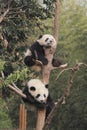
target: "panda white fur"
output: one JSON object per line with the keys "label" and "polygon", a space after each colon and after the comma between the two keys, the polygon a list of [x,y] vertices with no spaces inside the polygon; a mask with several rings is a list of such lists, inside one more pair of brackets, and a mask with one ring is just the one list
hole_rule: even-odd
{"label": "panda white fur", "polygon": [[[37,67],[41,68],[41,64],[37,65],[36,62],[36,60],[40,61],[43,65],[47,65],[48,63],[48,61],[46,57],[45,58],[45,53],[46,49],[51,48],[56,48],[57,44],[55,39],[52,35],[48,34],[43,35],[39,36],[39,37],[36,42],[32,45],[31,46],[26,52],[25,55],[24,62],[28,67],[32,67],[39,66]],[[58,67],[61,63],[57,60],[53,59],[52,63],[54,67],[55,65],[56,67],[57,62],[59,64],[57,65]]]}
{"label": "panda white fur", "polygon": [[51,48],[49,47],[56,48],[57,44],[55,39],[52,35],[48,34],[46,34],[41,36],[40,36],[38,40],[37,41],[40,45],[45,47],[46,48]]}
{"label": "panda white fur", "polygon": [[28,88],[28,92],[32,95],[37,102],[42,103],[46,103],[47,99],[49,93],[48,90],[42,82],[41,80],[37,79],[31,79],[27,84]]}
{"label": "panda white fur", "polygon": [[25,103],[28,103],[34,105],[39,109],[41,109],[46,108],[47,112],[46,113],[47,116],[49,114],[54,104],[52,99],[51,99],[47,86],[49,85],[44,85],[41,80],[37,79],[32,79],[27,83],[27,87],[24,88],[23,93],[26,94],[27,98],[22,98]]}

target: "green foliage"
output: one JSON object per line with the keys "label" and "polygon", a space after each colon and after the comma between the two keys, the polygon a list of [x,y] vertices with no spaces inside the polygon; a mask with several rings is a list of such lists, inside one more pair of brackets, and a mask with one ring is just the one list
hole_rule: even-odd
{"label": "green foliage", "polygon": [[4,70],[5,61],[0,60],[0,72]]}
{"label": "green foliage", "polygon": [[11,83],[16,82],[19,80],[24,80],[28,77],[27,74],[27,68],[24,69],[20,71],[15,71],[15,72],[10,74],[4,82],[5,85],[7,85]]}
{"label": "green foliage", "polygon": [[67,1],[62,3],[61,13],[60,18],[60,30],[59,34],[60,32],[59,42],[61,46],[64,46],[65,51],[66,49],[65,55],[65,59],[69,54],[70,58],[68,59],[68,63],[73,63],[71,62],[75,60],[74,59],[85,62],[87,61],[83,59],[86,55],[86,51],[83,49],[87,49],[86,44],[87,38],[86,36],[87,32],[86,28],[87,28],[86,20],[87,22],[86,12],[86,8],[83,7],[78,4],[77,3],[76,5],[74,0],[72,1]]}
{"label": "green foliage", "polygon": [[18,129],[19,127],[19,120],[20,114],[19,116],[20,110],[21,96],[20,98],[17,94],[13,94],[13,96],[11,95],[10,99],[8,103],[9,103],[8,108],[9,109],[8,113],[11,119],[12,123],[12,128],[14,129]]}
{"label": "green foliage", "polygon": [[[6,19],[2,21],[0,27],[0,31],[4,38],[5,37],[9,43],[11,43],[13,44],[9,44],[8,48],[7,49],[8,52],[12,50],[13,50],[14,47],[16,43],[23,41],[28,37],[29,33],[30,33],[35,30],[33,29],[37,26],[38,29],[40,25],[40,24],[37,18],[40,18],[41,19],[46,17],[46,13],[44,9],[39,5],[38,4],[37,0],[14,0],[11,2],[6,1],[8,0],[1,0],[0,2],[1,14],[0,14],[1,16],[8,7],[8,5],[10,9],[8,14],[6,15]],[[0,41],[1,43],[0,47],[2,50],[3,46],[2,41]]]}
{"label": "green foliage", "polygon": [[8,114],[8,108],[5,102],[0,98],[0,129],[4,129],[7,128],[7,129],[12,127],[11,120]]}

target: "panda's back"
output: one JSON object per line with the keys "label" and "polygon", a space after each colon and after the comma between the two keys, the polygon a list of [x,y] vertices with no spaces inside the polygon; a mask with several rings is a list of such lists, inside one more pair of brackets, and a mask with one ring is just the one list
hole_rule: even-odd
{"label": "panda's back", "polygon": [[44,51],[43,46],[42,46],[37,42],[36,42],[33,44],[32,45],[30,48],[31,51],[34,56],[36,54],[34,53],[40,54],[44,54]]}

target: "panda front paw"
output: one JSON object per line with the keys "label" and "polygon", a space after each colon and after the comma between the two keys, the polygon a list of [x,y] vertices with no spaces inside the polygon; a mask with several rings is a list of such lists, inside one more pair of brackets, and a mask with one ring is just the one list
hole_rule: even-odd
{"label": "panda front paw", "polygon": [[62,64],[60,60],[56,59],[53,58],[52,63],[53,67],[58,67]]}
{"label": "panda front paw", "polygon": [[43,60],[43,65],[47,65],[48,64],[48,60],[46,59]]}
{"label": "panda front paw", "polygon": [[33,66],[34,64],[35,66],[35,62],[34,62],[32,57],[30,56],[26,56],[24,59],[25,66],[26,65],[29,67]]}

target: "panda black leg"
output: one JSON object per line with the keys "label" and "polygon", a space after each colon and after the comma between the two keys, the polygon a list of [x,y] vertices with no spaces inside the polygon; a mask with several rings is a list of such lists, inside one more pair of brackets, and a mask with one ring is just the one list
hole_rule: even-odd
{"label": "panda black leg", "polygon": [[43,64],[43,65],[47,65],[48,64],[48,60],[44,57],[40,56],[39,59]]}
{"label": "panda black leg", "polygon": [[55,105],[53,100],[49,94],[47,101],[46,114],[46,120],[47,118],[54,106]]}
{"label": "panda black leg", "polygon": [[28,91],[28,87],[26,87],[23,89],[23,93],[28,97],[26,98],[24,98],[22,97],[23,102],[25,103],[34,104],[35,102],[35,98],[34,100],[33,95],[32,97]]}
{"label": "panda black leg", "polygon": [[32,57],[30,56],[26,56],[24,59],[24,63],[29,67],[33,66],[34,64],[35,66],[35,62],[34,62]]}

